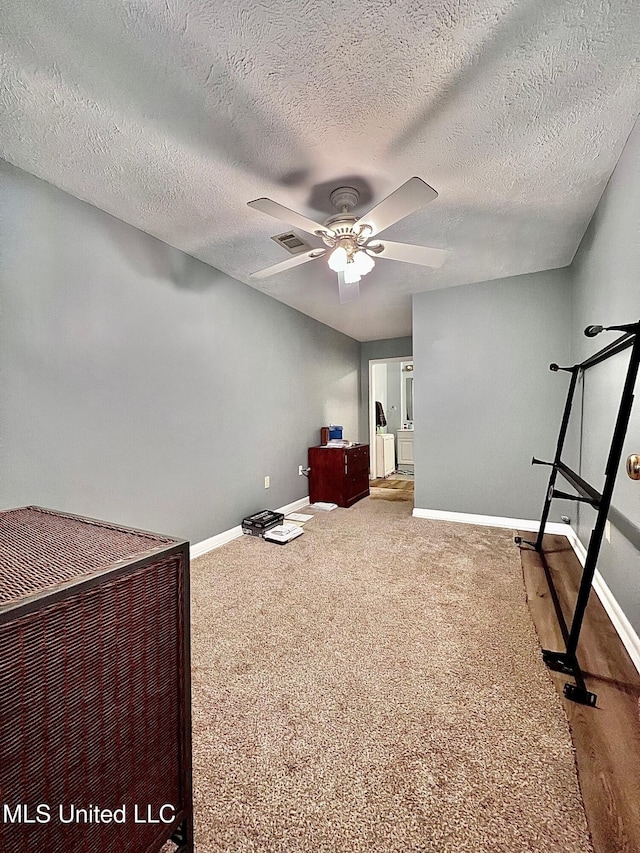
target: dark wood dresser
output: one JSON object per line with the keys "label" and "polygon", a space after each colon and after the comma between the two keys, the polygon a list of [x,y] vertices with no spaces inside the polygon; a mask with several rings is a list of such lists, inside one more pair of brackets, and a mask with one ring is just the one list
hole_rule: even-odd
{"label": "dark wood dresser", "polygon": [[369,445],[359,445],[351,447],[341,448],[317,446],[308,449],[309,481],[309,491],[310,503],[321,502],[331,502],[343,507],[349,507],[357,501],[369,495]]}
{"label": "dark wood dresser", "polygon": [[191,767],[189,633],[189,559],[188,542],[33,506],[0,512],[0,757],[2,797],[7,818],[2,827],[2,850],[23,853],[62,851],[89,853],[157,853],[170,838],[175,853],[193,853]]}

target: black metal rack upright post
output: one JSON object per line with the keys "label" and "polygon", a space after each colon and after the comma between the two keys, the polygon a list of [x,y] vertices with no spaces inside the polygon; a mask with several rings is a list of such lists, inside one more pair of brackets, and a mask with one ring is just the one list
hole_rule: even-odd
{"label": "black metal rack upright post", "polygon": [[[577,658],[577,646],[588,601],[604,532],[634,397],[634,389],[640,361],[640,322],[632,324],[606,327],[590,326],[585,329],[585,336],[593,337],[603,331],[617,330],[624,333],[617,339],[584,361],[569,367],[560,367],[556,364],[550,364],[550,370],[570,372],[571,377],[559,433],[554,462],[546,462],[533,457],[532,464],[550,465],[551,470],[538,533],[535,543],[517,538],[518,543],[532,546],[540,554],[565,643],[565,652],[543,650],[543,658],[548,667],[574,677],[576,684],[565,684],[564,692],[568,699],[594,707],[597,698],[595,694],[587,690]],[[576,386],[580,373],[629,348],[631,353],[605,470],[605,482],[601,493],[561,460]],[[552,500],[557,499],[585,502],[597,511],[597,517],[590,538],[570,629],[564,619],[543,550],[543,538]],[[556,480],[559,473],[577,494],[567,493],[556,488]]]}

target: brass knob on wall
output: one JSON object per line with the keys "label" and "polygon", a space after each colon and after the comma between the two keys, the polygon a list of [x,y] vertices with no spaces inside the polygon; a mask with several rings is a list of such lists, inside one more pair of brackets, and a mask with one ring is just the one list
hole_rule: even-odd
{"label": "brass knob on wall", "polygon": [[630,478],[634,480],[640,480],[640,455],[636,454],[628,456],[626,463],[626,467],[627,473]]}

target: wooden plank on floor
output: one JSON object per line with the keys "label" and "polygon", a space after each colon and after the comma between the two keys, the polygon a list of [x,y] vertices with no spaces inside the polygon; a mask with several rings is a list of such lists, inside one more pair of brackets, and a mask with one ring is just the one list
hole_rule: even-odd
{"label": "wooden plank on floor", "polygon": [[[563,694],[564,684],[572,681],[567,676],[548,670],[563,701],[573,736],[579,780],[595,853],[639,853],[640,842],[640,677],[596,594],[592,593],[586,612],[578,648],[578,659],[583,671],[587,689],[597,694],[597,708],[590,708],[567,700]],[[562,651],[564,646],[540,556],[534,551],[522,550],[522,564],[529,607],[542,647]],[[544,551],[566,621],[570,623],[582,569],[566,537],[546,536],[544,543]],[[530,538],[531,534],[522,533],[523,538]]]}

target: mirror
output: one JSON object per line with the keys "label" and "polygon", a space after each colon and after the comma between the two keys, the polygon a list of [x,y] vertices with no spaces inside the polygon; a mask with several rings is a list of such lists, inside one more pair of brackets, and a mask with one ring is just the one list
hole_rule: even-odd
{"label": "mirror", "polygon": [[407,422],[413,422],[413,376],[405,376],[405,418]]}
{"label": "mirror", "polygon": [[413,429],[414,414],[413,376],[413,361],[401,362],[401,409],[402,427]]}

